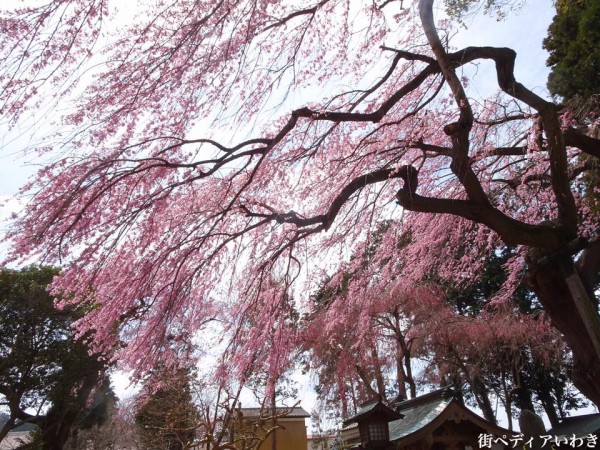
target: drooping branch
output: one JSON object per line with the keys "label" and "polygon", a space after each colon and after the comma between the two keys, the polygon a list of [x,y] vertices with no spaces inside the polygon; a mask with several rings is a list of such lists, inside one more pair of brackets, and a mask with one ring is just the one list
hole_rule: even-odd
{"label": "drooping branch", "polygon": [[380,47],[382,50],[391,51],[397,54],[401,58],[408,61],[420,61],[425,62],[429,64],[437,64],[437,61],[433,58],[427,55],[420,54],[403,50],[397,49],[391,47],[385,46]]}
{"label": "drooping branch", "polygon": [[367,392],[370,397],[374,397],[382,394],[378,392],[371,386],[371,382],[370,378],[364,368],[359,365],[360,364],[355,364],[355,369],[357,374],[361,380]]}
{"label": "drooping branch", "polygon": [[584,153],[600,158],[600,140],[593,138],[582,133],[578,131],[572,127],[566,129],[563,134],[566,145],[577,148],[583,151]]}
{"label": "drooping branch", "polygon": [[317,232],[329,229],[343,205],[357,192],[368,185],[394,178],[401,178],[404,182],[404,186],[397,192],[397,199],[400,205],[410,210],[420,212],[450,214],[459,216],[472,221],[486,225],[498,233],[508,245],[527,245],[540,248],[557,248],[563,242],[564,232],[557,226],[550,224],[533,225],[521,222],[510,217],[490,205],[481,205],[470,200],[444,199],[419,196],[416,192],[418,185],[418,170],[409,164],[396,169],[384,169],[358,177],[345,186],[332,202],[327,213],[307,218],[299,215],[295,212],[265,214],[252,212],[246,209],[247,216],[258,217],[280,223],[289,223],[301,228],[318,225],[310,232]]}
{"label": "drooping branch", "polygon": [[589,295],[593,300],[595,298],[594,291],[600,281],[600,238],[596,237],[589,240],[586,247],[583,251],[576,265],[577,270],[585,287]]}
{"label": "drooping branch", "polygon": [[416,185],[411,186],[405,183],[404,187],[398,191],[396,197],[400,206],[412,211],[439,214],[449,214],[462,217],[468,220],[483,224],[487,226],[499,234],[508,245],[526,245],[540,248],[557,247],[562,243],[560,229],[552,224],[546,224],[534,225],[521,222],[510,217],[490,205],[481,205],[471,200],[445,199],[421,196],[416,193]]}
{"label": "drooping branch", "polygon": [[321,0],[319,3],[312,7],[296,11],[287,15],[287,16],[280,19],[276,22],[266,27],[263,31],[267,31],[273,28],[283,25],[289,21],[297,17],[305,15],[314,15],[318,9],[326,4],[330,0]]}
{"label": "drooping branch", "polygon": [[538,111],[546,133],[550,160],[551,183],[557,204],[559,220],[567,229],[571,238],[575,238],[577,227],[577,215],[574,197],[570,189],[568,177],[563,176],[569,170],[565,148],[565,142],[558,118],[557,107],[552,103],[545,100],[517,82],[514,76],[514,66],[516,55],[514,50],[506,48],[476,47],[469,47],[461,51],[466,55],[478,54],[480,59],[491,59],[495,62],[498,84],[503,91]]}
{"label": "drooping branch", "polygon": [[490,152],[490,156],[521,156],[527,154],[527,146],[517,146],[513,147],[499,147],[494,149]]}
{"label": "drooping branch", "polygon": [[468,133],[473,125],[473,114],[472,109],[461,82],[455,72],[452,62],[442,44],[435,26],[433,14],[433,4],[434,0],[420,0],[419,5],[419,12],[424,32],[441,70],[452,92],[460,112],[460,117],[458,125],[464,132]]}
{"label": "drooping branch", "polygon": [[319,226],[311,231],[315,232],[325,230],[330,228],[339,212],[346,202],[356,193],[365,187],[369,185],[395,178],[402,178],[407,186],[410,188],[416,189],[417,184],[416,171],[412,166],[403,166],[398,169],[383,169],[357,177],[347,184],[333,200],[326,213],[307,218],[301,216],[293,211],[285,213],[277,213],[265,214],[252,212],[244,206],[246,213],[249,217],[258,217],[277,222],[293,224],[300,228],[318,225]]}
{"label": "drooping branch", "polygon": [[[203,164],[212,164],[211,168],[183,181],[186,183],[212,175],[221,168],[239,158],[245,158],[260,155],[264,156],[276,145],[285,139],[289,132],[295,128],[300,118],[306,118],[317,121],[350,122],[379,122],[397,102],[416,89],[430,76],[442,72],[438,61],[431,61],[422,71],[383,102],[378,109],[370,113],[329,111],[315,111],[308,108],[298,109],[292,112],[287,122],[274,136],[267,138],[250,139],[232,147],[226,147],[215,141],[207,139],[183,140],[164,148],[160,153],[165,154],[170,149],[188,144],[210,144],[219,149],[225,155],[212,159],[189,163],[176,163],[160,158],[151,158],[140,162],[144,162],[132,174],[158,167],[187,168],[199,166]],[[328,229],[342,206],[354,192],[368,184],[389,178],[389,168],[377,174],[373,173],[356,179],[343,189],[332,204],[328,213],[310,218],[303,218],[292,212],[274,215],[269,219],[295,224],[300,227],[319,225],[319,230]],[[512,50],[487,47],[470,47],[463,50],[446,55],[451,70],[476,59],[492,59],[496,61],[499,75],[499,83],[506,87],[512,75],[512,66],[503,61],[512,57]],[[492,210],[477,178],[470,167],[469,158],[458,158],[454,149],[420,143],[412,143],[413,147],[454,157],[452,168],[465,187],[470,199],[484,206],[481,210]],[[398,56],[410,60],[429,61],[426,57],[408,52],[396,51]],[[523,147],[496,150],[498,155],[509,155],[523,152]],[[108,184],[113,186],[127,175],[122,172]],[[390,75],[397,62],[396,58],[391,68],[387,75]],[[237,152],[247,146],[254,147],[242,152]],[[90,202],[106,191],[102,189]],[[473,214],[464,212],[458,215],[465,217]],[[383,179],[378,177],[385,171]],[[405,206],[410,209],[410,203]]]}
{"label": "drooping branch", "polygon": [[[598,156],[598,144],[557,129],[557,110],[515,82],[513,73],[514,55],[509,50],[485,47],[449,52],[435,30],[430,0],[422,0],[423,22],[433,53],[424,54],[379,45],[383,42],[398,42],[382,26],[369,31],[356,59],[351,59],[359,41],[349,25],[350,2],[311,0],[305,5],[218,1],[216,5],[173,2],[120,37],[127,48],[108,55],[108,70],[92,84],[91,101],[83,100],[82,116],[68,115],[82,159],[71,158],[41,174],[35,187],[40,189],[21,226],[28,239],[14,254],[39,251],[51,257],[64,245],[74,258],[61,286],[81,292],[92,284],[103,304],[89,316],[105,325],[117,320],[141,324],[135,345],[141,353],[150,338],[160,345],[174,327],[202,329],[204,321],[231,320],[237,324],[228,329],[242,368],[247,367],[255,348],[237,352],[251,328],[273,329],[270,319],[283,311],[279,295],[288,291],[301,242],[322,231],[331,231],[305,245],[311,256],[346,244],[360,246],[377,221],[389,218],[388,210],[379,210],[391,188],[404,182],[396,197],[405,210],[458,216],[495,230],[506,242],[543,248],[539,255],[558,249],[571,237],[576,215],[585,219],[585,233],[594,225],[596,211],[585,210],[587,197],[578,196],[583,206],[574,216],[568,196],[569,183],[558,179],[566,174],[576,189],[583,186],[581,173],[592,158],[564,161],[565,143]],[[277,98],[276,83],[304,86],[321,79],[346,82],[371,79],[380,66],[376,58],[382,49],[391,62],[368,87],[354,86],[314,107],[300,108],[289,113],[258,138],[227,146],[212,139],[185,139],[200,120],[223,108],[215,123],[230,131],[227,115],[240,104],[239,125],[263,122],[262,114]],[[427,221],[427,215],[406,213],[401,221],[395,214],[383,235],[389,264],[391,279],[411,277],[396,261],[398,249],[392,242],[405,225],[413,232],[404,256],[438,238],[461,239],[463,229],[444,230],[444,220]],[[481,58],[495,61],[500,86],[517,100],[509,99],[507,106],[482,107],[467,97],[457,68]],[[497,242],[483,227],[466,227],[479,232],[466,246],[465,260]],[[591,270],[587,288],[597,282],[600,251],[583,250],[581,274]],[[547,200],[550,182],[559,203],[559,223],[531,224],[548,213],[555,202]],[[540,139],[525,159],[525,142],[533,135],[522,129],[538,117],[543,124],[534,128]],[[452,247],[420,266],[452,265]],[[228,293],[241,294],[217,315],[225,287]],[[258,310],[265,313],[249,326],[246,313],[263,301]],[[450,108],[441,88],[447,82],[457,107]],[[373,11],[373,21],[384,17],[367,1],[361,11]],[[529,181],[532,187],[514,192],[501,181],[514,188]],[[329,14],[343,19],[324,28]],[[231,273],[229,286],[217,278],[224,272]],[[269,278],[285,281],[270,292]],[[117,278],[107,272],[115,265],[123,269]],[[129,145],[140,133],[151,138]],[[541,113],[523,111],[522,101]],[[101,331],[101,339],[110,341],[111,332]],[[417,169],[424,185],[419,196]],[[522,191],[536,195],[529,204]],[[409,357],[411,343],[401,345]],[[515,134],[505,142],[504,130]],[[43,234],[40,245],[32,240]]]}
{"label": "drooping branch", "polygon": [[[470,161],[464,152],[468,147],[468,133],[461,132],[465,126],[469,129],[472,124],[472,113],[465,93],[454,71],[455,66],[477,59],[491,59],[495,62],[499,87],[510,95],[532,107],[540,113],[548,139],[548,149],[550,156],[550,179],[558,206],[560,223],[565,226],[568,232],[566,238],[573,238],[576,233],[577,223],[576,207],[569,183],[569,177],[564,177],[568,166],[565,149],[565,144],[558,120],[555,106],[535,94],[516,81],[514,77],[514,63],[516,54],[513,50],[506,48],[480,47],[469,47],[453,54],[446,54],[433,24],[432,0],[421,0],[420,11],[424,29],[429,32],[428,39],[436,56],[441,70],[450,86],[460,110],[461,118],[457,124],[449,124],[445,130],[448,135],[458,138],[452,142],[455,152],[451,168],[463,185],[470,199],[482,205],[484,210],[492,210],[477,178],[470,167]],[[472,215],[461,208],[461,216]],[[591,149],[593,142],[586,141],[586,148]],[[454,208],[442,208],[450,211]],[[458,158],[460,154],[465,156]]]}

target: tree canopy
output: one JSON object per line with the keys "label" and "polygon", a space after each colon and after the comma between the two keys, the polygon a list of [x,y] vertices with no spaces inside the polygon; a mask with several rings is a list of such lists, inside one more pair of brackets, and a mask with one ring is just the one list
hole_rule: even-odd
{"label": "tree canopy", "polygon": [[37,441],[42,449],[61,449],[73,430],[78,426],[88,426],[103,419],[97,415],[101,410],[98,406],[104,396],[93,395],[104,379],[105,362],[95,356],[89,356],[87,344],[73,336],[72,324],[82,316],[82,311],[71,305],[61,310],[55,309],[53,297],[45,290],[52,279],[59,273],[58,269],[44,266],[40,267],[31,266],[18,271],[4,268],[0,272],[0,404],[8,408],[9,417],[0,430],[0,441],[12,429],[24,423],[34,424],[38,427]]}
{"label": "tree canopy", "polygon": [[548,88],[552,94],[568,99],[578,96],[587,99],[593,95],[600,96],[600,31],[598,25],[600,21],[600,0],[582,0],[572,1],[558,0],[556,4],[557,13],[548,31],[548,36],[544,41],[544,46],[550,53],[547,63],[552,69],[548,82]]}
{"label": "tree canopy", "polygon": [[[250,370],[259,370],[278,380],[315,328],[299,320],[297,309],[310,309],[307,298],[327,275],[335,279],[362,266],[361,258],[349,258],[370,247],[375,235],[380,242],[370,255],[372,263],[348,284],[348,295],[330,305],[322,328],[351,330],[357,346],[371,337],[371,312],[381,310],[383,298],[425,292],[423,307],[435,300],[435,290],[422,290],[432,274],[460,285],[477,281],[489,253],[513,245],[517,251],[504,265],[505,283],[487,303],[511,308],[512,294],[525,278],[553,324],[561,332],[573,355],[573,381],[584,394],[600,406],[600,324],[596,294],[600,265],[597,184],[586,178],[600,157],[600,142],[574,128],[559,107],[515,80],[516,53],[511,49],[473,46],[455,50],[446,45],[453,24],[434,19],[434,0],[388,2],[322,0],[309,3],[272,1],[145,1],[134,20],[122,20],[113,1],[56,1],[2,13],[0,45],[3,119],[13,124],[52,105],[60,105],[60,127],[36,149],[53,159],[24,190],[32,197],[11,233],[14,259],[25,256],[69,263],[52,288],[73,302],[92,302],[97,306],[78,322],[81,329],[95,331],[94,349],[118,347],[122,362],[143,372],[152,368],[157,357],[173,362],[183,342],[195,341],[218,350],[216,377],[245,380]],[[499,93],[483,100],[471,97],[463,68],[472,63],[490,64],[495,70]],[[380,236],[381,222],[390,224]],[[408,245],[398,244],[410,234]]]}
{"label": "tree canopy", "polygon": [[[544,411],[554,426],[565,414],[565,409],[576,409],[580,404],[571,391],[567,375],[571,361],[558,332],[550,326],[533,294],[522,284],[514,291],[510,308],[501,304],[491,305],[488,300],[494,297],[507,281],[503,265],[514,256],[514,249],[495,250],[486,257],[479,279],[473,283],[454,285],[448,280],[440,282],[432,272],[427,281],[410,291],[381,293],[377,308],[370,311],[368,337],[357,341],[352,327],[328,327],[327,323],[336,310],[333,306],[347,299],[353,279],[360,279],[362,270],[371,270],[369,259],[379,242],[375,237],[372,246],[361,257],[361,267],[336,279],[342,284],[335,286],[328,280],[314,297],[314,317],[308,318],[314,340],[308,342],[306,363],[318,376],[319,407],[326,413],[346,417],[353,415],[360,403],[377,396],[392,404],[396,397],[413,398],[428,385],[452,385],[461,390],[463,400],[479,407],[486,419],[493,423],[497,421],[498,410],[492,406],[494,402],[503,404],[505,410],[501,414],[508,418],[508,427],[512,429],[512,417],[519,417],[519,410]],[[402,246],[408,245],[409,239],[404,236]]]}
{"label": "tree canopy", "polygon": [[200,414],[196,406],[193,402],[190,383],[192,374],[181,371],[174,376],[170,373],[153,375],[159,378],[158,385],[153,385],[140,397],[142,401],[136,413],[135,420],[142,447],[149,450],[180,450],[188,448],[197,440],[196,436],[200,421]]}

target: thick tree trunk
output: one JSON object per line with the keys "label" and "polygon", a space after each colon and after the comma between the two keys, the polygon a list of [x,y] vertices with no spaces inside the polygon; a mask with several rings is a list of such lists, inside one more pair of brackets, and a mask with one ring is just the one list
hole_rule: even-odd
{"label": "thick tree trunk", "polygon": [[32,416],[21,409],[20,400],[23,396],[25,392],[19,392],[3,391],[0,395],[4,395],[8,401],[9,411],[9,417],[6,423],[0,429],[0,443],[15,426],[19,422],[26,422],[36,424],[40,421],[40,416]]}
{"label": "thick tree trunk", "polygon": [[599,337],[596,332],[597,328],[598,316],[596,305],[587,295],[583,296],[584,289],[583,285],[577,286],[578,275],[569,257],[565,256],[559,260],[551,260],[530,266],[529,281],[537,295],[552,323],[563,335],[573,354],[573,382],[578,389],[596,405],[600,407],[600,383],[598,383],[598,374],[600,374],[600,360],[597,349]]}
{"label": "thick tree trunk", "polygon": [[274,389],[271,400],[271,413],[273,417],[272,422],[272,426],[273,430],[272,435],[272,447],[271,445],[272,450],[277,450],[277,439],[276,441],[277,433],[276,435],[277,429],[277,417],[276,398],[275,389]]}
{"label": "thick tree trunk", "polygon": [[406,378],[409,385],[410,398],[416,398],[416,384],[413,376],[411,363],[411,359],[410,352],[405,353],[405,360]]}
{"label": "thick tree trunk", "polygon": [[504,396],[504,402],[505,414],[507,418],[507,425],[509,430],[513,431],[512,405],[513,404],[512,397],[512,392],[509,388],[507,384],[507,375],[504,370],[502,370],[501,377],[502,385],[502,389]]}
{"label": "thick tree trunk", "polygon": [[[596,240],[588,245],[588,260],[581,265],[581,276],[575,269],[571,256],[584,248],[577,248],[582,242],[578,237],[578,210],[570,184],[569,167],[565,139],[559,118],[559,107],[535,94],[516,81],[514,74],[515,52],[505,49],[487,49],[484,58],[495,60],[499,87],[505,92],[538,112],[545,137],[550,173],[550,185],[554,195],[555,221],[534,225],[516,220],[506,215],[492,204],[471,166],[469,133],[473,124],[473,112],[452,60],[439,37],[433,15],[433,0],[419,0],[419,12],[424,32],[441,71],[452,93],[460,115],[458,121],[445,126],[444,131],[452,140],[452,161],[450,168],[462,185],[469,200],[429,198],[418,195],[418,170],[411,166],[404,166],[404,186],[397,193],[398,204],[412,211],[453,214],[487,226],[494,231],[508,244],[526,245],[531,249],[530,279],[532,285],[554,326],[562,333],[573,354],[574,360],[573,382],[583,394],[600,407],[600,384],[596,382],[600,369],[600,321],[597,304],[590,297],[600,269],[600,245]],[[597,246],[594,252],[589,252],[591,246]],[[591,144],[583,142],[582,148]],[[576,243],[575,248],[571,249],[571,243]],[[574,143],[572,135],[569,142]]]}
{"label": "thick tree trunk", "polygon": [[[385,389],[385,383],[383,374],[381,368],[381,364],[374,364],[374,370],[375,374],[374,374],[378,392],[381,397],[384,401],[388,401],[387,400]],[[374,360],[377,361],[379,360],[377,349],[375,345],[373,345],[371,350]]]}
{"label": "thick tree trunk", "polygon": [[78,411],[72,410],[63,415],[61,411],[56,412],[51,410],[40,424],[42,448],[44,450],[62,450],[64,447],[69,437],[71,431],[77,419]]}
{"label": "thick tree trunk", "polygon": [[481,410],[483,414],[485,419],[489,422],[496,425],[497,421],[492,405],[490,401],[487,388],[483,382],[478,377],[474,377],[470,382],[472,392],[474,396],[478,406]]}
{"label": "thick tree trunk", "polygon": [[556,409],[555,404],[549,392],[546,391],[537,393],[539,397],[547,417],[549,421],[552,428],[558,426],[560,422]]}
{"label": "thick tree trunk", "polygon": [[407,399],[406,384],[406,375],[404,371],[403,362],[403,353],[400,345],[398,341],[396,341],[396,353],[395,358],[397,379],[398,393],[401,396],[405,399]]}
{"label": "thick tree trunk", "polygon": [[528,387],[523,387],[519,388],[513,389],[513,396],[515,405],[521,410],[525,410],[525,409],[529,410],[534,411],[534,409],[531,392]]}

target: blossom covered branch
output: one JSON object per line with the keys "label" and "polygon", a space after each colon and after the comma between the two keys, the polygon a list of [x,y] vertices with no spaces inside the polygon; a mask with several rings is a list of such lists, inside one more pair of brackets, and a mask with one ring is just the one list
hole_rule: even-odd
{"label": "blossom covered branch", "polygon": [[[94,329],[98,349],[116,351],[124,363],[144,373],[157,358],[177,359],[179,343],[200,336],[222,335],[219,376],[243,378],[251,366],[276,380],[292,362],[294,354],[308,342],[318,341],[314,334],[347,326],[358,339],[373,339],[368,327],[386,293],[410,292],[425,280],[476,281],[484,256],[514,244],[518,252],[507,265],[507,283],[491,304],[508,302],[525,275],[575,356],[575,378],[581,390],[600,405],[600,390],[590,374],[600,372],[600,359],[588,353],[600,336],[600,324],[573,313],[583,300],[593,304],[600,263],[595,239],[599,220],[596,181],[598,140],[561,121],[562,108],[538,96],[514,79],[515,52],[511,49],[473,46],[450,52],[440,36],[451,31],[433,19],[433,0],[424,0],[395,14],[370,2],[321,1],[299,6],[288,2],[148,1],[134,19],[106,30],[106,17],[118,14],[110,1],[54,0],[45,6],[3,12],[0,57],[7,62],[0,70],[3,121],[18,125],[28,114],[51,110],[57,114],[52,133],[37,150],[52,160],[23,191],[31,199],[10,232],[13,261],[34,257],[66,266],[53,288],[71,300],[95,304],[80,322],[80,330]],[[311,317],[310,294],[340,267],[365,264],[360,252],[377,261],[352,282],[331,323],[317,328],[301,321],[301,310]],[[474,102],[465,79],[469,63],[493,61],[501,94]],[[562,250],[575,241],[588,243],[580,258]],[[207,338],[199,345],[208,353],[215,340]]]}

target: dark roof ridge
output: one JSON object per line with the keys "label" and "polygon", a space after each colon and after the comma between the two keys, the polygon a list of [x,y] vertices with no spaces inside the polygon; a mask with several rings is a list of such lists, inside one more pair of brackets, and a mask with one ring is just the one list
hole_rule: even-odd
{"label": "dark roof ridge", "polygon": [[561,420],[557,426],[551,428],[548,432],[556,435],[565,436],[569,436],[573,434],[578,435],[586,434],[590,433],[594,434],[598,434],[600,427],[600,413],[589,413],[580,415],[567,417]]}
{"label": "dark roof ridge", "polygon": [[568,416],[561,420],[561,422],[569,421],[572,420],[576,420],[582,418],[586,418],[594,416],[596,417],[600,416],[600,413],[596,412],[598,413],[593,413],[583,414],[575,416]]}
{"label": "dark roof ridge", "polygon": [[360,405],[359,409],[356,414],[347,419],[343,423],[343,428],[358,421],[367,419],[375,414],[386,416],[387,422],[400,419],[404,416],[403,415],[386,405],[382,400],[380,396]]}
{"label": "dark roof ridge", "polygon": [[441,389],[430,392],[417,397],[399,402],[396,406],[396,410],[402,410],[406,408],[410,408],[444,398],[454,398],[455,394],[454,390],[450,387],[446,387]]}
{"label": "dark roof ridge", "polygon": [[381,395],[376,395],[376,396],[360,404],[359,403],[359,408],[365,407],[374,403],[376,403],[382,401],[382,399]]}

